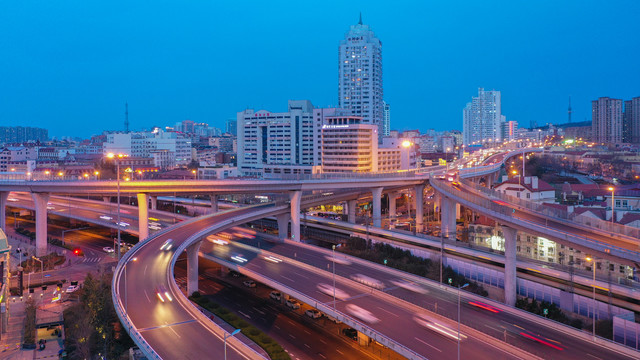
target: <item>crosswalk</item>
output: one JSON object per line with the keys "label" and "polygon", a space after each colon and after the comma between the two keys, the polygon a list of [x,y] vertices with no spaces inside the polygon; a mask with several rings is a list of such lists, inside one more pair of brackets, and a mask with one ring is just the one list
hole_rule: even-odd
{"label": "crosswalk", "polygon": [[101,262],[99,261],[103,258],[99,257],[86,257],[81,261],[84,263],[94,263]]}

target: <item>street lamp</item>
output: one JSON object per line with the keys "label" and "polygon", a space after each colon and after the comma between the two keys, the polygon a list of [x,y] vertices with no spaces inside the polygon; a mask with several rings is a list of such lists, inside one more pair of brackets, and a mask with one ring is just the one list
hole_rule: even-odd
{"label": "street lamp", "polygon": [[336,302],[336,296],[335,277],[335,254],[336,244],[332,245],[332,252],[333,272],[333,304],[334,310],[335,312]]}
{"label": "street lamp", "polygon": [[227,360],[227,349],[226,351],[227,345],[226,347],[227,342],[227,338],[233,337],[235,335],[242,330],[240,329],[235,329],[234,331],[227,335],[228,334],[224,334],[224,359]]}
{"label": "street lamp", "polygon": [[611,219],[612,225],[614,222],[614,218],[615,220],[614,213],[615,204],[614,200],[615,192],[615,188],[613,187],[609,187],[608,190],[612,192],[611,204],[612,210],[612,214]]}
{"label": "street lamp", "polygon": [[460,307],[460,297],[461,289],[465,288],[465,287],[469,286],[469,282],[461,286],[458,286],[458,318],[457,339],[458,344],[457,349],[457,359],[460,360]]}
{"label": "street lamp", "polygon": [[100,172],[98,171],[96,171],[95,170],[94,175],[96,178],[96,180],[100,180],[99,179]]}
{"label": "street lamp", "polygon": [[192,174],[194,175],[194,179],[197,180],[197,172],[194,168],[194,170],[192,170]]}
{"label": "street lamp", "polygon": [[594,341],[596,335],[595,330],[596,326],[595,321],[596,323],[596,313],[597,305],[595,296],[596,292],[596,282],[595,278],[596,270],[595,271],[596,265],[595,256],[591,257],[586,257],[585,260],[591,262],[592,262],[593,278],[593,282],[592,286],[593,290],[593,335]]}
{"label": "street lamp", "polygon": [[121,229],[120,206],[120,175],[119,177],[120,171],[120,159],[128,155],[120,154],[108,153],[107,156],[110,159],[115,159],[117,170],[117,226],[118,224],[117,231],[117,251],[118,253],[117,258],[119,262],[121,253]]}

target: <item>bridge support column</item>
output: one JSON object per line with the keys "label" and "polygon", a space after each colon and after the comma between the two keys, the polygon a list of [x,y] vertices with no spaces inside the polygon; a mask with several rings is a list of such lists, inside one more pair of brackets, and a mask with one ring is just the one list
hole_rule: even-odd
{"label": "bridge support column", "polygon": [[291,215],[287,213],[283,214],[281,214],[276,216],[278,228],[278,236],[281,241],[284,241],[288,236],[288,232],[289,222]]}
{"label": "bridge support column", "polygon": [[149,234],[148,221],[149,214],[148,213],[148,205],[149,201],[148,198],[148,194],[142,193],[137,193],[138,206],[138,210],[139,236],[139,242],[147,238]]}
{"label": "bridge support column", "polygon": [[442,195],[441,200],[441,230],[444,237],[456,240],[456,203],[452,200]]}
{"label": "bridge support column", "polygon": [[388,209],[389,227],[390,229],[395,228],[395,220],[397,216],[396,211],[397,210],[396,206],[397,194],[396,192],[391,192],[393,193],[388,193]]}
{"label": "bridge support column", "polygon": [[292,191],[289,193],[290,197],[290,204],[291,226],[291,239],[295,241],[301,241],[300,234],[300,208],[301,198],[302,192],[298,190],[299,191]]}
{"label": "bridge support column", "polygon": [[505,304],[512,306],[515,306],[516,300],[516,247],[516,242],[517,230],[512,228],[501,225],[502,230],[505,240],[505,272],[504,274],[505,278],[504,282],[505,296]]}
{"label": "bridge support column", "polygon": [[198,254],[200,246],[202,242],[200,240],[186,248],[187,254],[187,294],[188,296],[192,295],[195,291],[198,291]]}
{"label": "bridge support column", "polygon": [[211,207],[211,213],[216,213],[219,211],[218,202],[218,196],[214,194],[212,194],[210,195]]}
{"label": "bridge support column", "polygon": [[347,204],[348,204],[348,222],[351,223],[355,223],[356,221],[356,217],[357,201],[355,200],[349,200]]}
{"label": "bridge support column", "polygon": [[35,207],[36,233],[36,256],[38,257],[46,255],[47,251],[47,205],[49,198],[49,193],[32,193],[32,198],[34,202]]}
{"label": "bridge support column", "polygon": [[151,209],[153,210],[157,210],[157,196],[150,196],[151,202]]}
{"label": "bridge support column", "polygon": [[382,223],[381,218],[381,200],[383,188],[382,187],[372,188],[373,210],[372,208],[373,214],[373,226],[379,228],[380,228]]}
{"label": "bridge support column", "polygon": [[[8,191],[3,191],[1,192],[0,193],[0,227],[6,234],[6,206],[9,193]],[[0,274],[1,277],[3,275],[1,274]]]}
{"label": "bridge support column", "polygon": [[109,196],[103,196],[103,201],[107,203],[111,202],[111,197]]}
{"label": "bridge support column", "polygon": [[416,232],[423,232],[424,210],[423,197],[425,184],[415,186],[415,193],[416,225]]}

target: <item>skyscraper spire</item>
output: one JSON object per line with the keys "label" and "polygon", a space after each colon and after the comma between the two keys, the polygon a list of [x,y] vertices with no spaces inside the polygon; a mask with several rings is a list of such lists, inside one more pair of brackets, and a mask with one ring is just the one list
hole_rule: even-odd
{"label": "skyscraper spire", "polygon": [[361,25],[363,25],[362,19],[362,15],[360,11],[359,21],[358,24]]}

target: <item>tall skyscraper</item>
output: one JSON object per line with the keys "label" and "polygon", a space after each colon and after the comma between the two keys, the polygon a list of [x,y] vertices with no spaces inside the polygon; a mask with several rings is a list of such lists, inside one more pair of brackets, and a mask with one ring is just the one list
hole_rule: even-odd
{"label": "tall skyscraper", "polygon": [[636,97],[631,100],[624,101],[624,105],[625,105],[623,118],[625,134],[623,134],[625,142],[629,142],[637,144],[640,143],[640,97]]}
{"label": "tall skyscraper", "polygon": [[382,130],[382,135],[385,136],[390,136],[390,120],[391,116],[390,111],[390,105],[385,101],[383,101],[383,120],[382,125],[383,123]]}
{"label": "tall skyscraper", "polygon": [[339,48],[339,107],[347,110],[353,115],[363,117],[363,124],[373,124],[378,126],[379,130],[383,128],[383,94],[382,61],[382,44],[368,25],[363,25],[361,16],[357,25],[352,25],[341,42]]}
{"label": "tall skyscraper", "polygon": [[623,115],[622,111],[623,101],[619,99],[613,99],[606,97],[602,97],[592,102],[592,133],[593,141],[599,143],[612,144],[623,143]]}
{"label": "tall skyscraper", "polygon": [[463,141],[464,145],[478,144],[494,142],[503,140],[502,125],[505,121],[505,117],[501,114],[501,95],[500,91],[485,91],[483,88],[479,88],[477,97],[473,97],[471,102],[467,103],[463,111]]}

